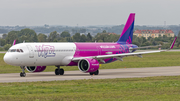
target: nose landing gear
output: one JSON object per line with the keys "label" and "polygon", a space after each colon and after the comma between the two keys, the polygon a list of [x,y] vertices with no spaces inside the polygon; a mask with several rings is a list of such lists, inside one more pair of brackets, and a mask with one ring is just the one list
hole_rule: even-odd
{"label": "nose landing gear", "polygon": [[56,69],[55,70],[55,75],[63,75],[64,73],[64,69],[61,68],[60,70],[60,66],[55,66],[58,68]]}
{"label": "nose landing gear", "polygon": [[20,73],[20,77],[25,77],[26,75],[25,70],[25,66],[21,66],[22,72]]}

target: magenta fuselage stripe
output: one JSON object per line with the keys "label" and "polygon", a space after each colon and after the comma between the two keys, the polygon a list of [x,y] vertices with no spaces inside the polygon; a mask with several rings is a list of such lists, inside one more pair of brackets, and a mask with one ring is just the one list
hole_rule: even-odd
{"label": "magenta fuselage stripe", "polygon": [[124,49],[123,49],[120,50],[119,48],[124,46],[118,43],[75,43],[76,46],[78,50],[76,50],[76,52],[74,56],[75,57],[80,57],[84,56],[82,57],[92,56],[105,55],[110,54],[106,52],[112,52],[112,54],[115,54],[120,51],[124,51]]}
{"label": "magenta fuselage stripe", "polygon": [[131,13],[128,19],[122,32],[120,38],[123,34],[124,36],[124,34],[132,24],[133,23],[135,19],[133,18],[135,18],[135,14],[132,13],[132,15]]}
{"label": "magenta fuselage stripe", "polygon": [[[85,57],[92,56],[105,55],[114,54],[129,53],[129,46],[133,46],[132,44],[128,44],[112,43],[74,43],[76,46],[76,50],[74,56],[75,57]],[[109,58],[104,60],[106,62],[110,60],[112,60],[111,62],[115,61],[116,59]],[[76,62],[72,62],[67,66],[77,65],[77,63]]]}

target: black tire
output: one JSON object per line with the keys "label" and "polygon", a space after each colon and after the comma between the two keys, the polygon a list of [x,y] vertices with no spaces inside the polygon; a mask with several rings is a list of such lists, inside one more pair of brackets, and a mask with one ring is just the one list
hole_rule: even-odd
{"label": "black tire", "polygon": [[88,74],[93,75],[98,75],[99,74],[99,70],[98,70],[94,72],[91,72]]}
{"label": "black tire", "polygon": [[23,73],[23,77],[26,77],[26,73]]}
{"label": "black tire", "polygon": [[22,73],[21,71],[20,76],[21,77],[25,77],[26,75],[26,73]]}
{"label": "black tire", "polygon": [[60,74],[58,70],[59,69],[55,69],[55,75],[59,75]]}
{"label": "black tire", "polygon": [[63,75],[64,73],[64,69],[60,69],[60,75]]}
{"label": "black tire", "polygon": [[21,78],[23,75],[21,71],[20,76]]}
{"label": "black tire", "polygon": [[96,75],[100,74],[99,73],[99,70],[98,69],[97,71],[93,73]]}
{"label": "black tire", "polygon": [[91,75],[92,75],[95,73],[93,72],[88,73]]}

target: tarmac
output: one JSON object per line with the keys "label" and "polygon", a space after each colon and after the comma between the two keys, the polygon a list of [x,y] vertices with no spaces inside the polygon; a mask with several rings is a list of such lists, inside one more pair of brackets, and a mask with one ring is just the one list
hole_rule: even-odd
{"label": "tarmac", "polygon": [[26,73],[26,77],[20,77],[20,73],[16,73],[0,74],[0,83],[9,82],[27,82],[44,81],[54,81],[72,80],[89,79],[105,79],[122,78],[136,78],[145,77],[162,76],[179,76],[180,74],[180,66],[172,66],[168,67],[156,67],[138,68],[132,68],[114,69],[100,69],[99,71],[99,75],[94,75],[92,76],[88,74],[90,73],[83,73],[79,71],[65,71],[64,75],[55,75],[55,73],[54,72],[50,72],[32,73]]}

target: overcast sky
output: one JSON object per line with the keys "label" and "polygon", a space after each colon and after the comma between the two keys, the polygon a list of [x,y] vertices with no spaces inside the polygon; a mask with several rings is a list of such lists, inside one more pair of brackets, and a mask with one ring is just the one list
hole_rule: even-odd
{"label": "overcast sky", "polygon": [[41,26],[45,24],[52,25],[62,25],[75,26],[78,24],[79,26],[96,25],[120,25],[125,23],[130,13],[136,13],[136,18],[135,25],[164,25],[165,20],[167,25],[180,25],[180,0],[0,0],[0,26],[13,26],[17,25],[24,26],[24,25],[29,26]]}

